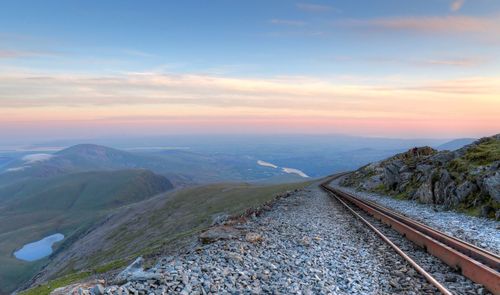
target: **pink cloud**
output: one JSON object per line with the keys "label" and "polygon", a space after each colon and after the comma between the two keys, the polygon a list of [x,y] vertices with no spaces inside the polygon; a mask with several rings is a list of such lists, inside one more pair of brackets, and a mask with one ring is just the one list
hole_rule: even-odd
{"label": "pink cloud", "polygon": [[455,0],[451,3],[450,8],[453,12],[459,11],[461,9],[465,2],[465,0]]}
{"label": "pink cloud", "polygon": [[395,17],[368,19],[352,19],[340,21],[335,24],[356,29],[396,30],[403,31],[408,31],[428,33],[497,33],[500,28],[500,19],[497,17],[480,17],[458,16],[447,16],[443,17],[431,16],[423,17]]}

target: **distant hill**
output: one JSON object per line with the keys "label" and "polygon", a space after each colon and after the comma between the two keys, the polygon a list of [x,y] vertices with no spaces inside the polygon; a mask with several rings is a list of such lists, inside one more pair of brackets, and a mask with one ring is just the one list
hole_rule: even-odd
{"label": "distant hill", "polygon": [[94,209],[101,210],[141,201],[153,195],[172,189],[174,185],[166,178],[147,170],[137,169],[136,170],[94,171],[68,174],[44,179],[38,179],[26,180],[0,188],[0,204],[9,212],[17,211],[28,212],[35,210],[83,210]]}
{"label": "distant hill", "polygon": [[88,171],[107,170],[147,168],[149,166],[154,166],[155,161],[154,159],[107,147],[89,144],[79,144],[52,154],[31,154],[10,163],[4,169],[4,174],[9,177],[19,179],[29,177],[35,177],[42,178],[71,173]]}
{"label": "distant hill", "polygon": [[442,150],[446,150],[453,151],[461,148],[465,146],[466,145],[473,143],[473,142],[478,139],[472,138],[462,138],[453,140],[447,142],[436,147],[436,149],[442,151]]}

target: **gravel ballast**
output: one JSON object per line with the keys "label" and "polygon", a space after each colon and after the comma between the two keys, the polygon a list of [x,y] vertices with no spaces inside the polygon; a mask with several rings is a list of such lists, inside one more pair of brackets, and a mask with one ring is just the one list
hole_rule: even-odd
{"label": "gravel ballast", "polygon": [[[280,294],[433,294],[437,291],[419,274],[366,226],[314,184],[305,189],[278,200],[258,217],[251,218],[245,222],[230,226],[241,232],[238,237],[201,245],[191,252],[162,258],[154,268],[130,277],[120,284],[105,287],[104,294],[161,294],[259,294],[263,293]],[[231,237],[236,232],[231,231]]]}
{"label": "gravel ballast", "polygon": [[443,211],[440,207],[436,207],[426,204],[421,204],[412,200],[401,200],[374,193],[362,191],[358,191],[353,188],[340,186],[341,178],[331,182],[331,186],[346,192],[348,192],[367,200],[373,201],[385,207],[401,213],[413,219],[477,246],[488,250],[500,256],[500,222],[484,218],[475,217],[452,211]]}

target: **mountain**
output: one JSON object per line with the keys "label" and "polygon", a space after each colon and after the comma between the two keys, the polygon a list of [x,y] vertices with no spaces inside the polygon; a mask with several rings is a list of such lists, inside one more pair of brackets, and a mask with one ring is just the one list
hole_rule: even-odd
{"label": "mountain", "polygon": [[475,215],[500,219],[500,134],[480,139],[455,151],[438,151],[428,147],[414,148],[406,152],[398,154],[385,160],[367,165],[359,169],[345,178],[341,184],[347,186],[352,186],[362,190],[372,191],[391,195],[401,198],[414,199],[426,204],[442,205],[447,209],[455,209]]}
{"label": "mountain", "polygon": [[10,291],[19,286],[21,282],[26,281],[46,263],[47,259],[30,263],[18,260],[13,257],[12,253],[27,243],[33,242],[53,233],[64,233],[66,243],[76,239],[83,233],[97,224],[108,214],[113,211],[150,198],[158,194],[173,189],[172,185],[168,179],[144,169],[128,169],[126,170],[78,172],[42,178],[25,178],[8,185],[0,186],[0,294]]}
{"label": "mountain", "polygon": [[12,162],[4,168],[4,173],[13,178],[37,177],[42,178],[71,173],[87,171],[127,169],[145,168],[154,164],[154,159],[140,156],[134,154],[103,146],[88,144],[79,144],[52,154],[29,154],[17,160]]}
{"label": "mountain", "polygon": [[172,189],[174,187],[169,180],[148,170],[136,169],[137,170],[94,171],[68,174],[44,179],[27,180],[0,188],[0,203],[5,211],[12,212],[29,212],[33,210],[61,210],[65,211],[72,210],[76,211],[94,209],[106,209],[141,201],[150,196]]}
{"label": "mountain", "polygon": [[472,143],[478,139],[470,138],[459,138],[461,139],[457,139],[447,142],[436,147],[437,150],[441,151],[445,150],[454,151]]}
{"label": "mountain", "polygon": [[210,183],[229,181],[257,181],[275,179],[295,181],[298,177],[286,176],[283,171],[259,166],[256,162],[260,159],[253,156],[228,153],[202,153],[182,150],[138,151],[125,151],[93,144],[79,144],[52,154],[28,154],[8,163],[4,168],[0,168],[0,186],[25,179],[53,177],[59,175],[78,172],[102,170],[134,169],[143,168],[166,177],[177,187],[195,184]]}

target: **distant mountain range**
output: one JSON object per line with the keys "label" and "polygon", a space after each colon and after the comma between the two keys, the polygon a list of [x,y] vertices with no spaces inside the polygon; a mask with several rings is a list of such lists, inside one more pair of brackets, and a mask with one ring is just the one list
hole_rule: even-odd
{"label": "distant mountain range", "polygon": [[461,138],[459,139],[452,140],[448,142],[447,142],[436,147],[437,150],[446,150],[453,151],[461,148],[472,143],[478,139],[472,138]]}

